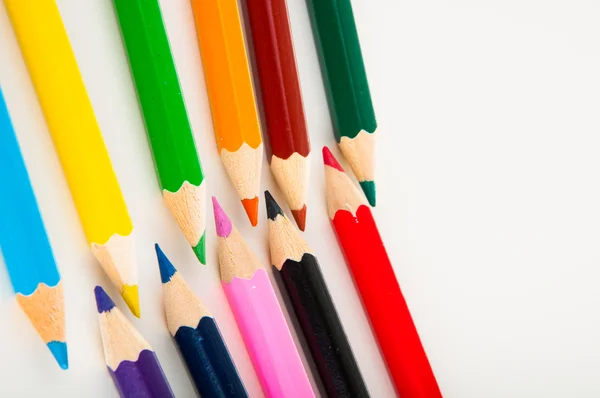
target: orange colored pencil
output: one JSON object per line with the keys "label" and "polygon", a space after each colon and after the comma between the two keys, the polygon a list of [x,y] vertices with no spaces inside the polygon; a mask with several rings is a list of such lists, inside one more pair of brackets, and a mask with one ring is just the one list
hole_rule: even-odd
{"label": "orange colored pencil", "polygon": [[305,231],[307,206],[307,196],[310,179],[310,158],[311,146],[304,113],[302,98],[293,45],[291,28],[287,9],[286,0],[252,0],[245,3],[253,45],[253,54],[257,68],[257,73],[265,122],[265,129],[267,140],[267,155],[272,173],[286,199],[287,203],[300,230]]}
{"label": "orange colored pencil", "polygon": [[192,4],[208,93],[217,145],[221,159],[230,178],[237,191],[252,225],[256,227],[258,220],[258,194],[260,183],[263,151],[260,124],[254,94],[237,0],[192,0]]}

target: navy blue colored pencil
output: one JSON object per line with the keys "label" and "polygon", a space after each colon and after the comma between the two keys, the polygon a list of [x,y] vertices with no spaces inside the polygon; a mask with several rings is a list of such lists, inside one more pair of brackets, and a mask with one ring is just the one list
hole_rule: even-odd
{"label": "navy blue colored pencil", "polygon": [[164,295],[164,302],[168,329],[176,341],[189,372],[199,393],[203,398],[248,397],[247,393],[214,319],[206,309],[157,244],[155,247],[158,259]]}

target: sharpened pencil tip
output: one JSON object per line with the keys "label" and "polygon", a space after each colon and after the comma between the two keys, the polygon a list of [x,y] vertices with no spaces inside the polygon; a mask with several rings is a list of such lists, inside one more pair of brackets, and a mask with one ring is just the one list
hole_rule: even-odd
{"label": "sharpened pencil tip", "polygon": [[219,237],[223,237],[225,238],[229,236],[232,230],[232,226],[231,222],[226,214],[218,202],[215,196],[212,197],[214,215],[216,232]]}
{"label": "sharpened pencil tip", "polygon": [[242,199],[241,201],[248,217],[253,227],[257,226],[258,222],[258,210],[259,202],[258,197],[255,197],[251,199]]}
{"label": "sharpened pencil tip", "polygon": [[164,253],[158,244],[155,244],[155,248],[161,276],[161,281],[163,284],[169,282],[172,276],[177,272],[175,268],[171,262]]}
{"label": "sharpened pencil tip", "polygon": [[359,184],[361,187],[366,196],[369,203],[372,207],[376,207],[376,189],[375,182],[373,181],[360,181]]}
{"label": "sharpened pencil tip", "polygon": [[123,298],[133,315],[140,319],[140,309],[139,302],[138,285],[123,285],[121,294]]}
{"label": "sharpened pencil tip", "polygon": [[265,202],[267,214],[268,219],[274,220],[277,216],[277,215],[281,215],[283,216],[284,214],[281,208],[268,190],[267,189],[264,193],[265,197]]}
{"label": "sharpened pencil tip", "polygon": [[297,210],[291,210],[293,216],[299,229],[302,231],[306,230],[305,229],[306,217],[306,211],[307,209],[305,204],[301,209]]}
{"label": "sharpened pencil tip", "polygon": [[115,305],[111,298],[107,294],[101,286],[96,286],[94,290],[96,301],[98,313],[101,313],[109,311],[116,306]]}
{"label": "sharpened pencil tip", "polygon": [[206,232],[204,232],[197,245],[191,248],[200,262],[201,264],[206,265],[206,247],[205,238]]}
{"label": "sharpened pencil tip", "polygon": [[51,352],[54,357],[56,361],[63,370],[67,370],[69,366],[68,359],[68,354],[67,345],[65,342],[57,341],[52,341],[48,343],[47,342],[47,346]]}
{"label": "sharpened pencil tip", "polygon": [[323,155],[323,160],[325,165],[332,167],[342,172],[344,172],[343,168],[341,166],[330,150],[327,146],[324,146],[322,151]]}

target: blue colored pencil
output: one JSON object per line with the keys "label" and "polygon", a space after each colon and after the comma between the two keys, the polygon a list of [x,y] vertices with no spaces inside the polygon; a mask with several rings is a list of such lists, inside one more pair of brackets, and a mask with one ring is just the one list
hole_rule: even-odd
{"label": "blue colored pencil", "polygon": [[99,285],[94,290],[96,300],[99,322],[106,364],[121,398],[175,398],[156,355],[149,344],[115,305],[111,299]]}
{"label": "blue colored pencil", "polygon": [[164,301],[168,329],[176,341],[182,356],[187,366],[190,375],[198,391],[203,398],[211,398],[248,397],[247,393],[215,321],[172,264],[157,244],[155,246],[163,285]]}
{"label": "blue colored pencil", "polygon": [[37,332],[46,344],[62,369],[68,369],[68,359],[65,329],[64,294],[61,279],[37,204],[35,196],[10,118],[4,96],[0,87],[0,186],[4,187],[0,199],[0,246],[18,303],[29,318]]}

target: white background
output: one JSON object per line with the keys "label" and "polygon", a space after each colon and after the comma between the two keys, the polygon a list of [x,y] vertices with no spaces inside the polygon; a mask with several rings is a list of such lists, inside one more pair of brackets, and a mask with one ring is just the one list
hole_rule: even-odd
{"label": "white background", "polygon": [[[379,123],[378,144],[378,206],[374,211],[401,285],[445,397],[599,397],[600,391],[600,4],[597,0],[428,0],[422,1],[352,0]],[[133,321],[156,350],[177,397],[193,396],[193,389],[164,323],[160,281],[152,244],[157,241],[214,313],[251,396],[261,396],[260,388],[221,287],[216,264],[214,222],[208,214],[208,267],[200,267],[162,201],[111,1],[107,0],[58,0],[60,9],[137,231],[142,319]],[[4,7],[0,5],[0,78],[65,284],[70,370],[61,372],[17,305],[6,272],[0,267],[0,338],[2,345],[0,396],[109,397],[117,395],[104,364],[92,289],[98,283],[118,297],[89,251]],[[313,146],[312,170],[306,238],[320,258],[321,265],[373,398],[391,397],[394,393],[326,216],[320,148],[334,143],[324,92],[304,0],[288,0],[307,120]],[[268,266],[265,213],[261,202],[260,226],[252,230],[217,155],[190,4],[187,0],[160,1],[208,184],[208,193],[216,196],[263,261]],[[265,162],[262,185],[282,201]]]}

